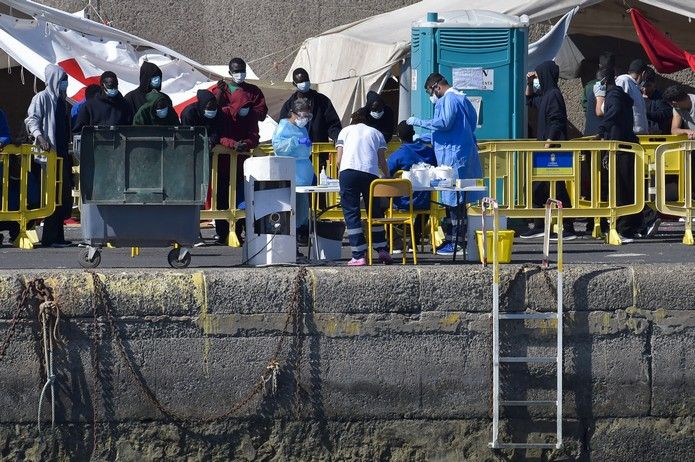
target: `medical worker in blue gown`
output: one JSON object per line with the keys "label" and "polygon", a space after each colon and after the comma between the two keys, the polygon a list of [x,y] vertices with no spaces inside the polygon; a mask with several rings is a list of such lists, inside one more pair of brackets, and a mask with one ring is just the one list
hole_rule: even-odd
{"label": "medical worker in blue gown", "polygon": [[[314,171],[311,159],[311,142],[306,127],[312,116],[312,109],[306,99],[300,98],[294,100],[291,105],[289,118],[281,119],[272,138],[272,145],[276,156],[285,156],[297,158],[295,179],[296,186],[308,186],[314,184]],[[306,241],[309,232],[308,225],[309,199],[307,194],[297,194],[296,201],[297,212],[296,219],[298,242]]]}
{"label": "medical worker in blue gown", "polygon": [[[473,106],[466,96],[451,87],[446,79],[440,73],[432,73],[425,82],[425,89],[435,107],[433,119],[427,120],[411,117],[407,120],[407,124],[424,128],[432,131],[432,140],[438,166],[448,165],[453,168],[455,178],[463,179],[482,178],[482,169],[477,148],[477,141],[474,133],[477,123],[477,115]],[[450,224],[447,228],[445,241],[437,250],[438,255],[451,255],[455,252],[462,252],[461,246],[454,250],[454,240],[460,231],[459,227],[463,218],[458,216],[457,203],[457,192],[441,192],[441,202],[445,205]],[[466,202],[476,202],[482,197],[481,193],[467,193],[465,197]]]}

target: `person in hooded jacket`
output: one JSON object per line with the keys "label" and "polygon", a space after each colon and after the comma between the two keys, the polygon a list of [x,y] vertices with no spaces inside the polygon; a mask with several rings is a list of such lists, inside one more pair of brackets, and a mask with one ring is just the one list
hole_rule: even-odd
{"label": "person in hooded jacket", "polygon": [[[603,116],[596,139],[613,140],[634,143],[640,143],[633,129],[634,125],[633,100],[621,87],[617,85],[614,70],[608,69],[603,80],[594,88],[605,94],[601,107],[596,107],[597,113],[603,112]],[[634,202],[634,156],[626,153],[618,153],[616,161],[617,167],[617,205],[626,205]],[[642,226],[642,213],[619,217],[617,224],[617,230],[623,243],[632,242],[634,236]]]}
{"label": "person in hooded jacket", "polygon": [[[537,139],[543,141],[556,141],[567,140],[567,112],[564,98],[558,86],[559,74],[559,66],[552,61],[544,61],[535,70],[527,75],[526,97],[528,106],[534,107],[537,111]],[[550,185],[546,182],[534,182],[533,201],[535,207],[543,208],[550,194]],[[523,238],[530,238],[543,236],[544,229],[543,220],[537,219],[532,221],[535,226],[520,236]],[[571,206],[569,196],[564,182],[558,182],[556,188],[558,198],[566,208]],[[576,238],[573,228],[573,220],[566,218],[563,222],[563,239],[568,240]],[[533,84],[537,79],[538,85]]]}
{"label": "person in hooded jacket", "polygon": [[[248,153],[258,145],[260,137],[259,135],[258,120],[256,113],[251,110],[253,102],[245,92],[234,91],[230,96],[229,104],[225,110],[220,137],[220,144],[237,152],[237,175],[236,179],[237,207],[243,208],[244,194],[243,162],[248,158]],[[218,165],[218,182],[217,199],[218,209],[223,210],[229,208],[229,198],[227,193],[230,181],[229,172],[230,168],[229,157],[221,155]],[[229,222],[221,220],[215,220],[218,243],[228,245],[229,229]],[[238,226],[243,226],[243,221],[237,221]],[[236,233],[241,233],[239,228]]]}
{"label": "person in hooded jacket", "polygon": [[81,133],[83,126],[117,126],[132,125],[133,114],[129,105],[118,89],[118,79],[115,73],[107,71],[100,76],[101,93],[86,102],[83,107],[79,111],[76,124],[73,128],[73,133]]}
{"label": "person in hooded jacket", "polygon": [[180,125],[179,119],[173,107],[171,99],[165,94],[155,91],[153,91],[147,94],[146,103],[140,107],[133,120],[133,125],[160,126],[175,126]]}
{"label": "person in hooded jacket", "polygon": [[128,93],[124,97],[128,104],[132,114],[136,114],[141,107],[147,102],[146,97],[152,90],[161,91],[162,81],[162,70],[156,65],[149,62],[143,62],[140,68],[139,86],[135,89]]}
{"label": "person in hooded jacket", "polygon": [[231,117],[234,115],[231,105],[231,95],[236,92],[242,92],[251,102],[250,110],[254,113],[256,119],[260,122],[264,121],[268,113],[268,109],[264,95],[260,88],[250,83],[246,82],[246,62],[242,59],[237,57],[230,60],[229,67],[229,71],[232,81],[228,82],[222,80],[218,82],[216,87],[211,90],[217,99],[218,106]]}
{"label": "person in hooded jacket", "polygon": [[386,106],[382,97],[377,93],[373,91],[369,91],[367,95],[367,101],[365,106],[361,108],[366,117],[366,125],[375,128],[381,132],[385,139],[386,143],[390,142],[393,136],[395,127],[395,119],[393,111],[390,107]]}
{"label": "person in hooded jacket", "polygon": [[185,107],[181,115],[181,124],[188,126],[201,126],[206,127],[210,147],[212,148],[219,143],[222,122],[224,117],[218,109],[218,104],[214,95],[211,91],[202,89],[197,91],[197,97],[196,101]]}
{"label": "person in hooded jacket", "polygon": [[72,159],[68,151],[70,139],[70,119],[65,99],[68,83],[68,77],[64,70],[56,65],[50,64],[45,67],[45,80],[46,88],[33,97],[27,112],[25,123],[28,133],[34,137],[39,147],[44,151],[54,150],[63,161],[62,173],[63,181],[61,194],[62,198],[62,205],[57,207],[54,213],[44,220],[43,230],[41,240],[43,246],[64,247],[72,244],[65,240],[63,224],[64,220],[70,217],[72,209],[72,199],[71,195],[72,185]]}

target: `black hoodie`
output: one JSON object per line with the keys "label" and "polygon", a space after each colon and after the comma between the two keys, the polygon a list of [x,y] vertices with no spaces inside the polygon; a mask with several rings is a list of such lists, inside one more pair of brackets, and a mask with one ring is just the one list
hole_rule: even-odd
{"label": "black hoodie", "polygon": [[181,121],[182,125],[193,126],[203,126],[207,128],[208,137],[211,147],[219,143],[220,127],[222,123],[223,114],[219,107],[215,117],[211,119],[205,117],[204,113],[206,105],[211,101],[215,99],[215,95],[210,90],[197,90],[197,101],[185,107],[181,116]]}
{"label": "black hoodie", "polygon": [[604,114],[599,129],[599,134],[602,139],[638,143],[639,141],[633,130],[634,121],[632,108],[634,103],[631,97],[620,87],[613,85],[607,89],[604,104]]}
{"label": "black hoodie", "polygon": [[527,96],[527,104],[536,108],[538,112],[537,125],[537,140],[567,140],[567,115],[565,101],[563,96],[558,86],[559,72],[559,66],[552,61],[545,61],[538,66],[535,70],[539,80],[541,88],[540,92],[531,96]]}
{"label": "black hoodie", "polygon": [[[392,139],[395,129],[395,124],[394,115],[392,109],[384,104],[382,97],[377,93],[373,91],[369,91],[367,95],[367,101],[365,106],[360,109],[366,117],[366,125],[367,125],[380,131],[383,135],[387,143]],[[376,101],[380,101],[382,104],[384,113],[381,118],[376,119],[371,116],[371,106]]]}
{"label": "black hoodie", "polygon": [[131,109],[132,114],[136,114],[142,105],[146,104],[146,95],[152,90],[150,83],[151,78],[157,76],[162,77],[162,72],[158,66],[149,62],[143,62],[143,63],[140,69],[140,83],[139,87],[126,94],[125,98]]}

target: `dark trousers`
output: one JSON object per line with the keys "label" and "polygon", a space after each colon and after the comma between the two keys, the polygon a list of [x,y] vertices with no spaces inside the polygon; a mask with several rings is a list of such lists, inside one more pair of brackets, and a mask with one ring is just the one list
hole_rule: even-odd
{"label": "dark trousers", "polygon": [[459,246],[464,238],[461,233],[461,229],[463,224],[464,216],[458,216],[463,214],[459,212],[459,209],[464,207],[467,205],[463,204],[460,208],[455,206],[451,207],[445,207],[446,216],[448,220],[445,227],[445,241],[453,243],[457,240],[457,234]]}
{"label": "dark trousers", "polygon": [[[634,193],[635,182],[634,173],[634,156],[631,154],[618,152],[616,161],[617,171],[616,179],[617,183],[616,195],[617,205],[628,205],[634,203],[635,198]],[[631,237],[641,229],[643,221],[643,213],[641,213],[620,217],[617,222],[616,227],[619,233],[627,237]],[[638,180],[643,182],[643,179]]]}
{"label": "dark trousers", "polygon": [[63,177],[63,182],[61,194],[62,202],[62,206],[57,206],[55,212],[50,216],[44,219],[41,240],[42,245],[47,246],[59,242],[65,241],[63,224],[64,220],[70,217],[72,212],[72,158],[68,155],[59,155],[63,160],[63,167],[62,171]]}
{"label": "dark trousers", "polygon": [[[541,208],[545,207],[547,199],[550,198],[550,182],[535,182],[533,188],[533,203],[534,207]],[[564,207],[568,208],[571,207],[571,201],[564,181],[556,182],[556,199],[561,201]],[[574,220],[570,218],[565,218],[563,221],[563,229],[573,232],[574,224]],[[536,229],[541,229],[544,225],[544,219],[535,219],[533,221]]]}
{"label": "dark trousers", "polygon": [[[357,259],[364,258],[368,248],[362,225],[361,214],[361,198],[368,207],[371,182],[379,178],[376,176],[365,172],[354,170],[344,170],[339,174],[341,205],[345,220],[347,232],[353,258]],[[384,225],[372,226],[372,242],[375,250],[387,248]],[[375,200],[373,205],[372,218],[383,218],[385,209],[380,200]]]}

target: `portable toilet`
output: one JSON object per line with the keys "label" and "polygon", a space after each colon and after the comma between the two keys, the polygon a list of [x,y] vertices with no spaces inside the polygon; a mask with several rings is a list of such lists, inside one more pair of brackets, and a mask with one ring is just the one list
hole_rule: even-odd
{"label": "portable toilet", "polygon": [[425,81],[432,72],[440,72],[455,89],[465,92],[478,113],[478,127],[475,134],[479,140],[524,138],[526,134],[525,113],[526,63],[528,44],[528,17],[524,15],[520,17],[483,10],[462,10],[440,16],[436,13],[428,13],[426,19],[415,22],[412,27],[411,58],[412,71],[411,80],[411,102],[413,115],[427,120],[433,116],[434,108],[424,88]]}

